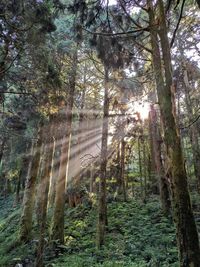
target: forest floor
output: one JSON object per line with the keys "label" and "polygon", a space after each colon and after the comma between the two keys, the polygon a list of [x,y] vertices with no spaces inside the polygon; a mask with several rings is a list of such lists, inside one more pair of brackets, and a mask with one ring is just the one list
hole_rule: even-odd
{"label": "forest floor", "polygon": [[[175,230],[171,219],[164,217],[160,211],[159,200],[157,197],[150,197],[147,204],[142,203],[138,200],[131,200],[126,203],[114,201],[108,204],[108,225],[106,239],[106,245],[101,251],[97,251],[95,245],[96,221],[96,207],[92,207],[86,203],[75,208],[70,208],[66,209],[65,226],[65,237],[66,241],[64,246],[58,246],[52,250],[47,247],[45,253],[45,266],[64,267],[91,267],[95,266],[112,267],[173,267],[178,266],[175,234]],[[34,239],[28,244],[20,244],[18,240],[20,216],[20,206],[12,207],[13,199],[10,198],[6,200],[0,200],[0,267],[7,267],[16,266],[17,263],[22,263],[22,266],[32,267],[35,259],[35,251],[37,243],[37,225],[35,225],[33,233]]]}

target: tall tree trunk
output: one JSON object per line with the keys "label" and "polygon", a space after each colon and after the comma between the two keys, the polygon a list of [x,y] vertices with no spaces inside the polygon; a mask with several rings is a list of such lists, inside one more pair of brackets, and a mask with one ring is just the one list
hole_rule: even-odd
{"label": "tall tree trunk", "polygon": [[83,85],[81,99],[80,111],[79,118],[78,138],[78,155],[77,153],[78,161],[78,176],[77,174],[76,179],[75,183],[78,187],[80,185],[81,177],[82,174],[81,169],[81,159],[83,147],[84,124],[85,126],[84,119],[84,108],[85,104],[86,88],[86,82],[87,66],[85,62],[83,77]]}
{"label": "tall tree trunk", "polygon": [[148,165],[147,158],[146,143],[144,138],[143,143],[143,164],[144,168],[143,166],[144,181],[144,193],[143,200],[144,198],[144,203],[146,203],[147,195],[147,167]]}
{"label": "tall tree trunk", "polygon": [[156,81],[158,98],[161,112],[161,117],[163,122],[164,136],[164,141],[166,144],[168,159],[172,175],[171,187],[172,187],[173,214],[176,227],[177,241],[179,251],[180,267],[188,266],[189,267],[196,267],[200,266],[200,259],[198,235],[192,210],[191,206],[189,193],[188,190],[187,179],[182,152],[180,138],[176,124],[176,115],[174,111],[174,99],[172,73],[170,50],[166,25],[164,8],[162,0],[158,0],[159,14],[160,28],[159,32],[162,50],[164,65],[164,80],[163,77],[160,52],[157,32],[155,28],[156,22],[155,24],[154,9],[153,4],[151,0],[148,0],[148,8],[150,23],[150,32],[152,48],[153,51],[152,56]]}
{"label": "tall tree trunk", "polygon": [[167,178],[165,175],[164,166],[162,161],[161,150],[161,137],[158,124],[157,114],[155,109],[153,105],[151,105],[151,108],[149,114],[149,118],[151,126],[152,143],[154,152],[153,154],[156,167],[156,175],[159,179],[160,189],[160,196],[162,208],[165,214],[168,214],[170,209],[170,203],[168,186],[167,182]]}
{"label": "tall tree trunk", "polygon": [[30,163],[26,184],[23,200],[22,211],[20,226],[20,239],[23,241],[27,241],[30,239],[32,227],[32,219],[34,206],[35,198],[35,192],[37,176],[39,168],[41,152],[42,138],[42,130],[40,127],[38,133],[37,137],[37,141],[33,149],[32,159]]}
{"label": "tall tree trunk", "polygon": [[95,168],[95,164],[91,164],[90,169],[90,182],[89,191],[90,193],[94,193],[94,176],[95,172],[94,174]]}
{"label": "tall tree trunk", "polygon": [[97,236],[97,248],[101,248],[105,241],[105,230],[107,222],[107,213],[106,192],[106,175],[107,159],[108,127],[109,103],[108,90],[108,69],[105,65],[104,68],[105,74],[104,83],[104,99],[103,122],[102,133],[101,152],[100,173],[100,177],[99,198],[99,206],[98,215]]}
{"label": "tall tree trunk", "polygon": [[37,252],[36,267],[40,267],[44,266],[43,261],[43,254],[45,241],[46,229],[47,221],[46,223],[47,213],[48,196],[49,190],[50,180],[53,151],[52,125],[48,125],[46,129],[47,131],[50,127],[52,129],[51,130],[45,132],[45,143],[43,164],[44,164],[39,186],[40,187],[38,193],[39,191],[40,197],[39,195],[40,202],[38,203],[39,207],[38,206],[39,214],[39,228],[40,234]]}
{"label": "tall tree trunk", "polygon": [[6,138],[4,136],[1,142],[0,153],[0,166],[1,164],[4,152],[6,142]]}
{"label": "tall tree trunk", "polygon": [[52,167],[51,178],[49,196],[49,207],[52,207],[54,205],[56,190],[56,183],[59,173],[60,160],[61,148],[61,144],[59,144],[59,140],[57,138],[53,138],[53,146]]}
{"label": "tall tree trunk", "polygon": [[118,122],[120,126],[120,137],[119,146],[120,150],[119,154],[120,158],[120,171],[119,175],[120,183],[119,193],[123,196],[123,200],[126,201],[127,201],[126,189],[125,178],[125,139],[124,141],[125,135],[126,120],[125,117],[125,111],[122,107],[121,111],[122,115],[121,120],[120,122],[120,117],[118,121]]}
{"label": "tall tree trunk", "polygon": [[124,137],[123,135],[121,142],[121,146],[120,161],[120,178],[122,183],[122,187],[123,199],[125,201],[127,201],[126,189],[125,180],[125,142]]}
{"label": "tall tree trunk", "polygon": [[2,170],[2,161],[4,153],[4,152],[6,141],[5,137],[4,136],[1,142],[0,151],[0,194],[2,194],[3,196],[4,192],[4,188],[5,174]]}
{"label": "tall tree trunk", "polygon": [[151,184],[150,185],[152,189],[153,193],[155,193],[157,194],[159,190],[158,187],[158,180],[156,178],[156,172],[155,153],[154,138],[155,140],[154,132],[154,128],[152,123],[151,112],[149,112],[149,136],[150,154],[150,163],[149,167],[150,180]]}
{"label": "tall tree trunk", "polygon": [[72,62],[71,72],[69,74],[69,92],[66,111],[66,125],[65,134],[63,138],[61,151],[61,155],[58,180],[57,179],[56,188],[55,205],[53,217],[51,237],[52,240],[58,240],[62,243],[64,243],[64,215],[65,199],[66,181],[66,177],[67,169],[69,158],[70,140],[72,120],[72,111],[74,100],[75,86],[76,82],[77,64],[77,54],[78,50],[77,48],[73,55]]}
{"label": "tall tree trunk", "polygon": [[[190,139],[192,147],[193,160],[194,168],[194,172],[197,179],[198,185],[198,189],[200,192],[200,149],[198,137],[199,137],[199,132],[197,127],[198,127],[194,122],[190,127],[189,131]],[[189,82],[187,70],[188,69],[184,68],[183,79],[183,83],[185,91],[185,101],[188,114],[189,121],[192,122],[194,119],[194,113],[192,107],[192,105],[189,92],[190,91],[190,87]]]}
{"label": "tall tree trunk", "polygon": [[142,157],[141,153],[142,155],[141,151],[142,153],[141,148],[141,142],[142,136],[139,136],[138,139],[138,160],[139,170],[140,180],[140,184],[141,198],[143,195],[143,178],[142,163]]}
{"label": "tall tree trunk", "polygon": [[21,174],[22,170],[21,169],[17,178],[16,192],[15,199],[15,204],[18,204],[20,201],[20,195],[21,181]]}
{"label": "tall tree trunk", "polygon": [[121,194],[120,193],[122,187],[120,174],[121,170],[120,161],[120,142],[118,141],[117,145],[116,160],[116,174],[117,190],[117,194]]}

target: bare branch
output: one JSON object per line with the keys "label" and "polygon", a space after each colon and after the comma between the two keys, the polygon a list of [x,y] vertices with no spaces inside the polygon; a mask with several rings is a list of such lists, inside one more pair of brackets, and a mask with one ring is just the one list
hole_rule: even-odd
{"label": "bare branch", "polygon": [[140,32],[145,31],[149,32],[149,27],[143,27],[145,28],[136,29],[131,31],[123,32],[112,33],[102,32],[93,32],[87,29],[84,28],[82,29],[89,33],[94,35],[109,36],[115,36],[126,35]]}
{"label": "bare branch", "polygon": [[177,30],[178,30],[180,22],[182,18],[183,12],[185,1],[186,0],[183,0],[181,7],[181,9],[179,17],[178,22],[174,31],[173,34],[170,44],[171,49],[173,45],[175,40]]}

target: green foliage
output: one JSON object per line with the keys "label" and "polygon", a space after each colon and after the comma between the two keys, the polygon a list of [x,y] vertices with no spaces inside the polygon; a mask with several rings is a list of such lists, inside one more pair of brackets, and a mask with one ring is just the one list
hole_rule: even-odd
{"label": "green foliage", "polygon": [[100,266],[109,267],[114,266],[119,267],[127,266],[136,267],[149,266],[153,267],[162,266],[178,266],[175,234],[175,230],[171,220],[164,217],[160,211],[159,203],[157,199],[152,199],[149,203],[145,205],[135,201],[128,203],[120,203],[114,202],[109,204],[108,209],[108,215],[109,225],[107,230],[106,243],[101,251],[97,251],[95,242],[96,232],[96,213],[95,209],[90,210],[82,205],[73,209],[69,209],[66,213],[66,218],[65,237],[66,241],[64,250],[61,257],[52,261],[54,266]]}
{"label": "green foliage", "polygon": [[26,246],[24,245],[19,246],[18,239],[18,230],[17,225],[19,225],[20,209],[18,208],[12,208],[12,201],[14,201],[11,198],[7,199],[5,200],[7,201],[1,200],[1,204],[0,231],[0,266],[2,267],[9,266],[8,263],[11,263],[13,259],[17,257],[21,258],[21,255],[25,256],[27,251]]}
{"label": "green foliage", "polygon": [[[96,248],[96,218],[97,214],[96,207],[91,208],[85,205],[81,205],[75,208],[67,208],[65,214],[65,245],[58,245],[53,248],[47,248],[45,252],[45,258],[46,266],[63,267],[61,266],[80,267],[86,266],[119,267],[168,267],[178,267],[175,234],[175,230],[171,220],[162,216],[160,209],[158,198],[152,198],[146,205],[134,200],[127,203],[123,203],[113,202],[108,205],[108,221],[109,225],[107,229],[106,244],[99,252]],[[12,208],[12,198],[7,201],[1,200],[2,210],[0,221],[0,255],[4,255],[0,259],[0,266],[4,267],[11,266],[13,262],[23,262],[24,258],[34,261],[34,252],[33,241],[28,244],[19,244],[17,239],[20,214],[19,207]],[[37,239],[36,232],[38,228],[34,227],[34,239]]]}

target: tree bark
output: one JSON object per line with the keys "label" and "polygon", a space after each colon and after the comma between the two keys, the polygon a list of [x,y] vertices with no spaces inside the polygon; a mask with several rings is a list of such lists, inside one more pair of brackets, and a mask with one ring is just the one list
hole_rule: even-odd
{"label": "tree bark", "polygon": [[120,157],[121,155],[120,159],[121,157],[120,162],[120,178],[122,183],[122,187],[123,199],[126,203],[127,199],[126,189],[125,180],[125,142],[124,137],[123,135],[121,142],[121,151],[120,155],[121,153]]}
{"label": "tree bark", "polygon": [[125,115],[125,111],[122,107],[121,111],[122,115],[121,122],[119,119],[120,129],[120,138],[119,142],[120,152],[119,154],[120,158],[120,171],[119,175],[120,183],[119,193],[123,196],[123,200],[126,201],[127,201],[126,189],[125,178],[125,139],[124,141],[125,135],[125,130],[126,124]]}
{"label": "tree bark", "polygon": [[53,147],[52,166],[51,179],[49,193],[49,207],[53,207],[55,201],[56,187],[56,183],[59,173],[60,159],[61,149],[61,145],[59,143],[59,139],[58,141],[56,137],[54,137],[53,142]]}
{"label": "tree bark", "polygon": [[141,198],[143,195],[143,177],[142,164],[141,145],[141,139],[144,137],[140,136],[138,138],[138,163],[140,179],[140,184]]}
{"label": "tree bark", "polygon": [[43,170],[41,176],[39,187],[39,191],[38,191],[40,195],[39,197],[38,210],[39,211],[38,218],[38,222],[40,235],[37,250],[36,266],[38,267],[42,267],[44,266],[43,261],[43,256],[45,241],[46,229],[47,221],[46,223],[47,215],[47,211],[48,197],[50,181],[51,169],[52,160],[53,152],[53,143],[52,132],[50,128],[52,129],[52,125],[48,125],[45,130],[50,130],[45,132],[45,143],[43,164],[44,164]]}
{"label": "tree bark", "polygon": [[162,0],[158,0],[160,26],[159,33],[161,43],[164,66],[164,77],[162,71],[161,59],[157,32],[155,29],[155,24],[154,9],[152,1],[148,0],[148,8],[150,24],[150,32],[152,49],[153,51],[152,56],[156,82],[158,98],[161,112],[161,117],[163,122],[164,136],[164,141],[166,144],[168,160],[172,175],[171,187],[172,192],[173,215],[176,228],[177,240],[179,255],[180,267],[188,266],[189,267],[195,267],[200,266],[200,259],[198,235],[192,210],[191,206],[186,174],[182,152],[180,138],[176,124],[176,115],[174,111],[174,98],[172,72],[170,50],[167,32],[164,9]]}
{"label": "tree bark", "polygon": [[[192,148],[193,160],[194,168],[194,172],[197,179],[198,185],[198,190],[200,193],[200,149],[198,137],[199,137],[199,133],[196,123],[192,124],[189,130],[190,139]],[[185,94],[185,101],[186,107],[188,114],[189,121],[192,122],[194,118],[193,110],[189,92],[190,91],[190,87],[189,82],[187,70],[188,69],[184,68],[183,78],[183,82]]]}
{"label": "tree bark", "polygon": [[78,49],[74,52],[72,60],[73,60],[72,65],[71,71],[69,74],[69,92],[67,106],[66,111],[65,117],[66,115],[66,125],[65,134],[63,138],[61,151],[61,155],[58,180],[57,179],[56,188],[55,205],[53,217],[51,237],[52,240],[58,240],[62,243],[64,243],[64,213],[65,201],[66,181],[66,177],[67,169],[69,158],[70,140],[72,120],[72,111],[74,100],[75,86],[76,82],[77,64],[77,55]]}
{"label": "tree bark", "polygon": [[109,107],[108,86],[108,69],[105,65],[104,68],[105,74],[104,83],[104,99],[103,122],[102,133],[101,152],[100,173],[100,177],[99,198],[99,206],[98,215],[97,236],[97,247],[100,249],[105,242],[105,233],[107,221],[107,213],[106,192],[106,177],[107,157],[107,153],[108,131],[108,123]]}
{"label": "tree bark", "polygon": [[157,114],[155,109],[153,105],[151,105],[151,108],[149,114],[149,118],[151,126],[152,136],[153,153],[154,157],[153,160],[155,161],[156,171],[156,175],[159,179],[159,183],[161,204],[163,212],[167,215],[169,213],[170,209],[170,199],[168,187],[167,178],[165,175],[164,166],[162,161],[161,144],[161,137],[159,129],[157,124],[158,124]]}
{"label": "tree bark", "polygon": [[147,197],[147,167],[148,165],[147,158],[146,143],[144,138],[143,143],[143,164],[144,168],[143,166],[144,183],[144,194],[143,199],[144,203],[146,203]]}
{"label": "tree bark", "polygon": [[25,242],[29,240],[31,236],[32,224],[32,219],[34,206],[35,198],[35,192],[37,176],[39,168],[40,161],[42,140],[41,135],[42,129],[40,128],[38,132],[37,141],[33,149],[32,159],[30,163],[25,189],[23,200],[22,211],[20,226],[20,240],[25,241]]}

